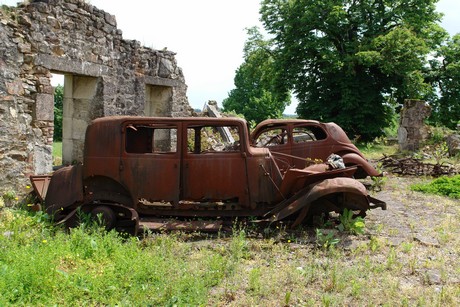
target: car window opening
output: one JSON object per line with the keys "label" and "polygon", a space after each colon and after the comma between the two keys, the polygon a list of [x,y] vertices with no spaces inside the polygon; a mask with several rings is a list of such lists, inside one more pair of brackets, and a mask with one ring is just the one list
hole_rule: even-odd
{"label": "car window opening", "polygon": [[134,153],[138,154],[147,153],[175,153],[177,150],[177,127],[155,127],[143,125],[131,125],[126,126],[126,137],[125,148],[127,153]]}
{"label": "car window opening", "polygon": [[312,127],[295,127],[293,130],[293,139],[294,143],[303,143],[312,141],[316,141],[326,139],[327,135],[324,130],[318,127],[310,126]]}
{"label": "car window opening", "polygon": [[187,130],[187,144],[188,152],[194,154],[220,152],[234,152],[240,150],[240,140],[238,127],[234,126],[201,126],[197,127],[189,127]]}

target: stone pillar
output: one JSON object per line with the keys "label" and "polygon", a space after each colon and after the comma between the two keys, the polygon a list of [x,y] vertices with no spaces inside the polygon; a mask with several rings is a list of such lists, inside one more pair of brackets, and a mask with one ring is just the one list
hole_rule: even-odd
{"label": "stone pillar", "polygon": [[431,109],[423,100],[405,100],[403,109],[401,110],[400,121],[400,125],[398,129],[398,141],[400,150],[405,151],[403,150],[415,151],[419,149],[420,143],[426,139],[428,135],[427,127],[425,126],[424,121],[431,113]]}

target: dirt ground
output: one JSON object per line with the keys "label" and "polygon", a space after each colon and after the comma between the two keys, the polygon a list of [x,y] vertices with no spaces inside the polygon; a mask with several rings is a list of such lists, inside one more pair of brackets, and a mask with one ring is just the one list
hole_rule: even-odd
{"label": "dirt ground", "polygon": [[[366,228],[364,234],[354,235],[334,231],[334,237],[341,239],[332,251],[317,246],[314,228],[310,228],[294,234],[287,232],[282,236],[265,239],[249,237],[247,243],[248,255],[238,263],[238,272],[226,280],[212,291],[209,304],[225,306],[398,306],[460,306],[460,200],[410,191],[409,184],[430,180],[429,178],[411,177],[400,177],[393,175],[388,175],[382,190],[371,195],[387,203],[387,210],[376,209],[369,211],[365,219]],[[222,244],[215,241],[211,244]]]}
{"label": "dirt ground", "polygon": [[405,244],[413,244],[417,251],[418,261],[422,262],[435,258],[437,253],[443,256],[444,269],[439,269],[427,267],[416,271],[412,278],[405,280],[411,284],[425,283],[436,284],[450,283],[460,285],[459,258],[460,214],[460,200],[434,195],[411,191],[409,187],[412,184],[431,180],[430,178],[410,177],[400,177],[392,175],[387,175],[388,179],[381,192],[376,193],[376,197],[387,203],[387,210],[371,210],[366,217],[366,223],[369,233],[387,241],[390,246],[399,247]]}

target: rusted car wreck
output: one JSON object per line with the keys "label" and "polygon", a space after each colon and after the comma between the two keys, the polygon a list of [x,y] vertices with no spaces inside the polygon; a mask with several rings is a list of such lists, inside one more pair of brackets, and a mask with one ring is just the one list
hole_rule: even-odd
{"label": "rusted car wreck", "polygon": [[251,143],[257,147],[265,147],[275,154],[277,159],[278,164],[281,169],[294,167],[299,168],[304,168],[308,162],[305,158],[312,160],[326,161],[330,154],[334,153],[340,156],[346,166],[357,166],[357,170],[354,175],[354,178],[364,178],[368,176],[376,177],[383,175],[373,167],[366,159],[356,146],[351,142],[346,134],[341,127],[334,123],[323,123],[315,120],[293,119],[271,119],[260,122],[251,134]]}
{"label": "rusted car wreck", "polygon": [[300,224],[309,216],[334,211],[340,213],[346,208],[353,210],[362,215],[369,209],[379,207],[385,210],[385,203],[371,197],[362,183],[352,178],[358,167],[337,168],[329,163],[312,164],[302,168],[287,168],[281,171],[269,149],[251,146],[247,124],[244,120],[235,118],[158,118],[118,116],[97,119],[87,128],[83,164],[61,168],[51,175],[31,176],[33,187],[44,208],[49,214],[53,214],[56,221],[70,227],[78,223],[78,212],[101,214],[107,228],[136,234],[140,226],[152,226],[153,218],[186,218],[207,217],[214,220],[238,217],[255,217],[267,221],[289,220],[292,226]]}

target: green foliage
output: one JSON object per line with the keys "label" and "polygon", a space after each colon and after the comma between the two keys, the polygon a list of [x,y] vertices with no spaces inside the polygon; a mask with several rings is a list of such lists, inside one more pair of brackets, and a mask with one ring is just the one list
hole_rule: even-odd
{"label": "green foliage", "polygon": [[62,141],[62,132],[63,110],[63,94],[64,90],[62,85],[58,85],[55,87],[54,98],[54,131],[53,140],[56,141]]}
{"label": "green foliage", "polygon": [[382,191],[383,188],[388,178],[385,176],[373,176],[375,177],[371,177],[372,182],[371,185],[371,190],[377,192]]}
{"label": "green foliage", "polygon": [[[375,176],[371,177],[372,182],[371,185],[370,190],[377,192],[382,191],[383,188],[388,178],[387,177],[382,175],[383,176]],[[376,170],[383,174],[383,169],[382,164],[380,161],[377,165]]]}
{"label": "green foliage", "polygon": [[317,119],[323,121],[333,121],[341,125],[348,134],[354,137],[360,136],[362,140],[369,141],[383,134],[383,128],[390,124],[395,108],[407,98],[423,98],[432,92],[431,85],[425,81],[424,72],[426,55],[432,50],[438,47],[446,36],[445,31],[436,24],[440,17],[435,11],[436,0],[387,1],[372,1],[328,0],[324,1],[304,0],[263,0],[261,9],[262,19],[265,28],[274,38],[274,65],[283,76],[275,79],[281,87],[292,88],[299,101],[297,112],[300,117]]}
{"label": "green foliage", "polygon": [[340,241],[340,239],[336,238],[333,231],[327,231],[316,228],[318,229],[315,230],[316,234],[316,243],[319,247],[326,248],[332,248],[337,245]]}
{"label": "green foliage", "polygon": [[443,176],[436,179],[428,183],[416,184],[411,185],[411,190],[416,191],[433,194],[451,197],[451,198],[460,199],[460,174],[452,177]]}
{"label": "green foliage", "polygon": [[432,108],[432,113],[430,119],[433,123],[455,129],[460,117],[460,34],[457,34],[438,50],[437,57],[430,61],[431,69],[428,75],[432,83],[440,94],[438,95],[433,95],[428,99]]}
{"label": "green foliage", "polygon": [[62,165],[62,142],[56,141],[54,141],[53,144],[53,165]]}
{"label": "green foliage", "polygon": [[364,220],[361,216],[354,217],[354,214],[352,210],[349,210],[345,208],[343,212],[339,217],[340,223],[337,227],[340,231],[348,231],[353,234],[363,234],[365,226]]}
{"label": "green foliage", "polygon": [[280,118],[285,108],[290,103],[290,96],[288,91],[283,88],[277,87],[274,80],[278,74],[274,65],[273,57],[270,48],[270,42],[264,40],[258,29],[255,27],[247,30],[249,38],[245,43],[244,52],[244,63],[237,69],[234,81],[236,88],[230,91],[229,96],[223,102],[223,108],[224,112],[229,112],[233,111],[243,115],[247,121],[257,123],[268,118]]}
{"label": "green foliage", "polygon": [[5,204],[7,207],[11,207],[17,202],[18,198],[16,192],[12,190],[5,191],[2,196],[1,194],[0,200],[1,198],[1,205],[0,207],[3,207]]}
{"label": "green foliage", "polygon": [[0,293],[0,305],[42,306],[61,305],[75,306],[88,305],[114,305],[131,306],[154,305],[159,306],[180,305],[197,306],[206,304],[209,290],[229,274],[238,262],[232,262],[234,252],[240,255],[243,237],[236,236],[235,251],[204,249],[194,250],[175,234],[164,234],[151,235],[140,241],[136,238],[122,238],[115,232],[107,232],[97,224],[83,224],[67,233],[51,226],[43,214],[32,215],[24,211],[5,208],[0,211]]}

